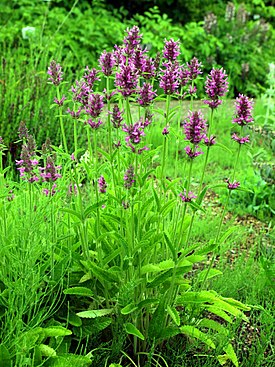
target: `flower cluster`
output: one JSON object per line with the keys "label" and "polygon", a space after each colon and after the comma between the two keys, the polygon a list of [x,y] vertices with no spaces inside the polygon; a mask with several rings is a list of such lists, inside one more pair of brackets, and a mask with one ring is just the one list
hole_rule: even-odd
{"label": "flower cluster", "polygon": [[55,164],[53,158],[50,156],[48,156],[46,160],[46,164],[45,167],[39,167],[39,169],[41,172],[41,174],[40,175],[44,182],[55,182],[57,179],[63,177],[57,172],[63,167],[59,166],[55,166]]}
{"label": "flower cluster", "polygon": [[139,92],[139,96],[138,101],[141,106],[148,106],[150,105],[157,94],[156,91],[153,91],[153,86],[149,83],[144,83],[142,87],[140,88]]}
{"label": "flower cluster", "polygon": [[115,84],[119,92],[125,97],[127,97],[131,95],[136,92],[138,83],[138,72],[134,65],[132,61],[129,60],[128,64],[127,65],[121,64],[120,67],[120,71],[116,73]]}
{"label": "flower cluster", "polygon": [[60,85],[60,84],[63,79],[62,77],[63,73],[60,64],[56,63],[56,61],[52,60],[50,63],[47,74],[51,76],[48,79],[50,82],[56,86]]}
{"label": "flower cluster", "polygon": [[189,191],[187,195],[187,193],[186,189],[184,189],[184,193],[180,193],[179,195],[180,197],[183,202],[191,202],[193,198],[194,199],[198,197],[194,195],[193,192]]}
{"label": "flower cluster", "polygon": [[119,108],[117,104],[116,103],[113,107],[113,109],[111,113],[110,111],[111,117],[111,121],[115,129],[120,128],[121,125],[123,120],[122,113]]}
{"label": "flower cluster", "polygon": [[236,111],[236,116],[233,120],[233,123],[237,123],[238,125],[243,126],[253,122],[252,112],[253,110],[253,101],[248,98],[248,97],[241,94],[239,94],[238,98],[237,98],[235,103]]}
{"label": "flower cluster", "polygon": [[113,54],[114,53],[104,51],[101,55],[99,59],[99,63],[102,71],[105,76],[109,76],[112,75],[113,70],[112,70],[115,64],[115,58]]}
{"label": "flower cluster", "polygon": [[180,53],[180,45],[179,41],[174,41],[173,38],[168,41],[166,39],[165,42],[163,53],[164,58],[171,62],[175,61],[179,55]]}
{"label": "flower cluster", "polygon": [[192,112],[190,111],[186,120],[185,119],[183,125],[185,136],[185,140],[187,140],[191,143],[193,144],[193,149],[189,146],[186,147],[185,150],[188,156],[192,159],[203,153],[203,152],[198,150],[198,144],[204,139],[206,139],[206,126],[207,128],[206,122],[201,111],[196,111]]}
{"label": "flower cluster", "polygon": [[130,189],[133,185],[135,181],[134,176],[134,168],[131,164],[130,166],[125,173],[123,180],[124,178],[124,187],[128,189]]}
{"label": "flower cluster", "polygon": [[28,135],[28,137],[27,142],[22,145],[22,149],[20,157],[20,160],[15,161],[18,168],[17,168],[20,173],[20,177],[23,179],[27,179],[30,183],[39,181],[39,175],[36,170],[37,167],[39,163],[35,156],[36,144],[34,139],[32,135]]}
{"label": "flower cluster", "polygon": [[101,175],[99,179],[98,180],[98,184],[100,193],[104,193],[102,194],[106,193],[107,185],[107,184],[103,176]]}
{"label": "flower cluster", "polygon": [[212,69],[206,80],[206,87],[205,87],[207,95],[209,96],[210,100],[205,100],[204,103],[209,105],[210,108],[215,109],[223,102],[218,98],[224,96],[228,91],[228,80],[226,72],[225,72],[222,67],[221,69]]}
{"label": "flower cluster", "polygon": [[174,93],[178,90],[179,84],[179,80],[180,70],[178,64],[179,63],[173,63],[170,61],[163,65],[167,68],[161,70],[162,73],[160,77],[160,81],[159,86],[163,89],[165,94],[169,95]]}

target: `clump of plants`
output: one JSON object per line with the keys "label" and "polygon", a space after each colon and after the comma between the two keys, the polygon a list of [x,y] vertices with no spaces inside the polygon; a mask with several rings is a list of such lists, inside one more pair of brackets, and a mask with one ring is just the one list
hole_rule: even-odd
{"label": "clump of plants", "polygon": [[[21,179],[12,196],[4,189],[1,200],[1,237],[13,243],[8,232],[8,226],[14,213],[25,213],[32,226],[39,226],[43,217],[47,235],[40,232],[43,250],[37,252],[35,266],[30,270],[36,275],[37,293],[35,310],[36,320],[29,330],[30,317],[29,310],[21,309],[21,313],[10,315],[7,306],[13,285],[10,273],[6,278],[0,273],[4,291],[1,327],[8,318],[10,325],[17,324],[15,344],[12,327],[1,345],[2,357],[8,364],[60,366],[71,364],[82,366],[94,364],[107,366],[135,365],[162,366],[166,363],[156,351],[170,338],[184,338],[186,346],[198,341],[203,352],[209,354],[223,365],[230,361],[236,366],[240,365],[226,325],[234,324],[235,319],[247,319],[245,312],[251,308],[236,299],[223,296],[208,288],[208,280],[223,273],[212,267],[221,247],[237,227],[223,231],[223,221],[226,210],[225,206],[214,238],[205,246],[190,241],[197,213],[204,210],[202,204],[209,186],[205,186],[204,177],[213,149],[229,149],[220,144],[216,126],[216,112],[220,107],[229,88],[227,72],[222,68],[213,68],[206,79],[204,104],[209,112],[208,119],[201,110],[194,109],[197,87],[202,81],[202,63],[195,58],[184,64],[180,57],[180,42],[173,39],[166,40],[162,51],[152,59],[141,45],[142,36],[137,26],[127,29],[123,43],[110,52],[102,51],[97,69],[86,67],[83,74],[68,91],[61,65],[53,60],[48,67],[48,80],[57,95],[54,99],[61,138],[60,146],[51,145],[49,141],[38,151],[33,138],[23,124],[20,129],[22,148],[20,159],[16,163]],[[244,146],[249,143],[249,136],[244,134],[244,127],[253,122],[252,112],[253,103],[247,96],[240,94],[236,100],[233,122],[238,128],[232,136],[235,161],[233,172],[228,172],[226,181],[211,186],[222,188],[227,192],[227,204],[233,191],[243,189],[236,176],[239,157]],[[199,181],[194,181],[193,174],[198,159],[204,159]],[[188,116],[182,116],[182,102],[185,98],[191,102]],[[40,288],[54,292],[55,307],[49,307],[49,300],[54,295],[47,293],[42,299]],[[162,145],[154,146],[150,136],[157,133],[161,136]],[[175,179],[166,176],[167,166],[174,165]],[[10,247],[4,247],[1,259],[11,259]],[[71,124],[73,128],[73,139],[67,137],[65,124]],[[3,187],[9,184],[6,171],[1,168]],[[86,138],[87,145],[79,144],[78,128]],[[178,178],[178,166],[185,166],[184,174]],[[193,266],[199,267],[200,271],[193,274]],[[1,141],[1,158],[5,147]],[[98,88],[99,82],[104,85],[103,90]],[[184,153],[183,158],[178,152],[180,148]]]}

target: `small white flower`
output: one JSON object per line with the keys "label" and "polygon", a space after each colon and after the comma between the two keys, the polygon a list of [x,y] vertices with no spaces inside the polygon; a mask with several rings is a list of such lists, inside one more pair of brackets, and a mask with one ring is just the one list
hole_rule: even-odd
{"label": "small white flower", "polygon": [[23,39],[30,39],[35,33],[36,29],[37,28],[28,26],[23,28],[22,29],[22,35]]}

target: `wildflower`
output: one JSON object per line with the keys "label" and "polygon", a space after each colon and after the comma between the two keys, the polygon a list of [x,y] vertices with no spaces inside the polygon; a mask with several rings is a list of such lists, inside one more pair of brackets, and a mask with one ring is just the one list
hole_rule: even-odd
{"label": "wildflower", "polygon": [[209,97],[212,100],[205,100],[204,103],[209,105],[210,108],[215,109],[223,102],[218,98],[223,96],[227,93],[228,89],[228,81],[226,72],[225,72],[222,67],[221,69],[212,69],[206,80],[206,92]]}
{"label": "wildflower", "polygon": [[198,75],[202,74],[201,68],[202,66],[202,62],[201,64],[195,56],[190,62],[190,63],[185,64],[187,65],[187,67],[190,81],[191,80],[197,79]]}
{"label": "wildflower", "polygon": [[204,29],[207,33],[211,33],[215,28],[217,25],[217,16],[213,13],[208,13],[204,18]]}
{"label": "wildflower", "polygon": [[50,190],[46,188],[45,188],[41,191],[47,196],[54,196],[56,192],[56,190],[55,190],[57,186],[55,183],[54,183],[51,188]]}
{"label": "wildflower", "polygon": [[94,68],[90,69],[89,68],[87,65],[85,69],[86,73],[83,76],[83,78],[91,92],[93,90],[93,86],[95,82],[95,81],[99,81],[100,79],[101,78],[97,77],[98,72],[99,71]]}
{"label": "wildflower", "polygon": [[196,94],[197,90],[197,87],[195,86],[192,87],[190,84],[188,92],[191,96]]}
{"label": "wildflower", "polygon": [[132,62],[129,62],[128,65],[121,65],[120,72],[116,73],[115,84],[118,89],[119,92],[125,97],[127,97],[136,92],[138,81],[138,73]]}
{"label": "wildflower", "polygon": [[183,126],[186,137],[185,140],[187,140],[194,144],[197,144],[201,142],[206,136],[206,121],[203,117],[201,111],[197,111],[193,112],[189,111],[187,119],[184,122]]}
{"label": "wildflower", "polygon": [[17,168],[20,173],[20,177],[24,179],[27,178],[28,181],[31,182],[39,181],[39,177],[38,177],[36,172],[36,168],[38,164],[38,160],[34,157],[35,155],[36,144],[34,138],[30,135],[29,134],[28,139],[26,144],[23,144],[22,149],[20,156],[20,160],[15,161],[18,168]]}
{"label": "wildflower", "polygon": [[71,184],[69,184],[68,193],[69,195],[73,195],[72,194],[76,196],[78,193],[78,189],[76,184],[69,183]]}
{"label": "wildflower", "polygon": [[18,135],[20,139],[25,139],[23,138],[27,139],[28,138],[28,134],[29,132],[26,126],[26,123],[23,121],[21,121],[19,127],[18,131]]}
{"label": "wildflower", "polygon": [[89,119],[85,122],[93,129],[98,129],[103,122],[99,119],[98,121],[94,121],[91,119]]}
{"label": "wildflower", "polygon": [[95,94],[93,93],[89,95],[87,104],[86,104],[85,108],[85,112],[89,115],[94,118],[96,118],[99,116],[103,109],[104,105],[103,100],[103,96],[99,94]]}
{"label": "wildflower", "polygon": [[175,61],[180,53],[180,50],[179,41],[174,41],[172,37],[169,41],[165,40],[165,43],[163,53],[164,58],[171,62]]}
{"label": "wildflower", "polygon": [[141,136],[145,136],[144,131],[144,127],[141,121],[141,120],[134,124],[130,124],[128,127],[125,123],[123,126],[123,131],[128,133],[128,134],[125,139],[125,140],[128,144],[129,142],[133,144],[139,144],[141,140]]}
{"label": "wildflower", "polygon": [[62,77],[63,73],[60,64],[57,64],[56,61],[52,60],[50,63],[47,74],[51,76],[48,79],[51,83],[57,86],[60,85],[60,84],[63,79]]}
{"label": "wildflower", "polygon": [[166,68],[167,69],[161,70],[163,74],[162,74],[160,78],[160,82],[159,86],[163,89],[165,94],[173,94],[178,89],[179,85],[179,78],[178,80],[179,74],[179,67],[177,63],[173,63],[169,62],[165,64]]}
{"label": "wildflower", "polygon": [[120,128],[121,124],[123,120],[122,113],[119,108],[117,104],[115,104],[111,113],[110,111],[111,117],[111,121],[115,129],[116,128]]}
{"label": "wildflower", "polygon": [[198,146],[196,146],[192,149],[193,148],[189,148],[191,147],[189,146],[185,147],[184,149],[186,153],[189,157],[191,159],[193,159],[198,156],[202,154],[203,154],[203,152],[198,150]]}
{"label": "wildflower", "polygon": [[164,127],[164,128],[162,132],[162,135],[167,135],[171,132],[169,132],[169,127],[168,126]]}
{"label": "wildflower", "polygon": [[225,20],[228,22],[233,21],[235,16],[235,4],[231,2],[228,2],[226,8],[225,16]]}
{"label": "wildflower", "polygon": [[56,98],[54,98],[54,103],[56,103],[59,107],[63,106],[64,102],[66,98],[64,94],[60,100],[59,100]]}
{"label": "wildflower", "polygon": [[55,166],[54,161],[52,157],[48,156],[46,160],[46,166],[44,167],[40,167],[39,169],[41,172],[40,176],[41,176],[44,182],[53,182],[62,177],[58,172],[61,168],[61,166]]}
{"label": "wildflower", "polygon": [[143,71],[145,64],[146,59],[145,54],[146,51],[139,48],[138,47],[135,51],[134,49],[132,56],[131,54],[131,59],[135,68],[138,72],[139,74]]}
{"label": "wildflower", "polygon": [[253,108],[253,101],[248,98],[248,97],[241,94],[239,94],[238,98],[236,98],[235,106],[236,108],[236,116],[233,120],[233,123],[237,123],[241,126],[243,126],[249,123],[253,122],[252,112]]}
{"label": "wildflower", "polygon": [[229,182],[229,179],[225,179],[225,181],[228,185],[227,184],[228,189],[232,190],[236,189],[240,186],[240,182],[235,181],[232,183]]}
{"label": "wildflower", "polygon": [[75,84],[76,85],[71,87],[71,90],[73,94],[73,100],[78,102],[83,106],[85,106],[87,103],[89,95],[92,91],[92,90],[87,83],[83,80],[80,81],[76,80]]}
{"label": "wildflower", "polygon": [[214,139],[217,138],[213,135],[212,135],[208,138],[209,137],[205,137],[204,142],[205,145],[207,146],[211,146],[216,144],[216,140]]}
{"label": "wildflower", "polygon": [[181,86],[186,86],[190,80],[190,72],[186,66],[185,68],[183,64],[181,67],[180,65],[179,72],[179,82]]}
{"label": "wildflower", "polygon": [[133,185],[135,181],[134,178],[134,168],[131,164],[130,166],[125,173],[123,180],[124,178],[124,187],[128,189],[130,189]]}
{"label": "wildflower", "polygon": [[142,74],[143,78],[147,80],[152,78],[156,76],[156,67],[154,62],[152,58],[146,58],[143,65]]}
{"label": "wildflower", "polygon": [[101,67],[101,69],[104,74],[104,75],[108,76],[112,75],[112,68],[114,67],[115,63],[115,58],[113,53],[104,51],[101,55],[99,59],[99,63]]}
{"label": "wildflower", "polygon": [[139,28],[137,26],[133,26],[130,30],[128,27],[126,31],[127,33],[127,34],[124,39],[123,42],[125,46],[125,53],[130,56],[133,50],[136,49],[139,44],[140,44],[142,36],[139,32],[140,32]]}
{"label": "wildflower", "polygon": [[98,184],[100,193],[106,193],[107,185],[105,180],[103,176],[101,175],[99,179],[98,180]]}
{"label": "wildflower", "polygon": [[69,107],[67,110],[67,114],[68,112],[72,117],[74,119],[79,119],[80,115],[82,111],[82,108],[80,108],[76,111],[69,110],[71,109]]}
{"label": "wildflower", "polygon": [[157,94],[156,91],[153,91],[153,87],[152,85],[148,83],[144,83],[142,87],[140,88],[139,92],[139,96],[138,101],[141,106],[147,106],[151,104],[154,98]]}
{"label": "wildflower", "polygon": [[242,137],[237,137],[239,136],[235,133],[234,133],[231,138],[233,139],[231,140],[233,140],[239,143],[239,144],[243,144],[248,143],[250,142],[249,135],[246,136],[241,138]]}
{"label": "wildflower", "polygon": [[46,155],[52,151],[51,145],[51,141],[50,138],[47,138],[45,142],[45,143],[42,144],[42,154],[45,155]]}
{"label": "wildflower", "polygon": [[179,195],[180,197],[183,202],[191,202],[193,198],[194,199],[198,197],[194,195],[193,192],[189,191],[187,195],[187,193],[186,189],[184,189],[184,193],[180,193]]}

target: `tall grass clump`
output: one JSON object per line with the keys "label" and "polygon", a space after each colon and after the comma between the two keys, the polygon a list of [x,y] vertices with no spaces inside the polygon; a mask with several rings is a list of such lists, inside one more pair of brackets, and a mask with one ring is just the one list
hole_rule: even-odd
{"label": "tall grass clump", "polygon": [[[2,192],[0,218],[2,243],[1,252],[1,309],[2,355],[10,366],[66,366],[107,365],[162,366],[168,365],[158,351],[169,338],[182,339],[186,347],[198,342],[202,352],[222,365],[230,361],[238,367],[238,355],[231,342],[232,336],[227,326],[241,320],[247,320],[245,312],[251,308],[235,299],[221,295],[209,287],[209,279],[223,274],[212,266],[222,245],[237,228],[231,227],[224,232],[225,206],[214,235],[207,245],[192,242],[190,238],[206,193],[210,186],[205,185],[204,178],[214,148],[235,156],[235,164],[224,182],[218,182],[211,186],[225,189],[229,201],[232,191],[243,189],[237,178],[238,158],[250,138],[246,134],[246,125],[253,122],[251,99],[240,94],[235,103],[235,114],[232,121],[238,128],[232,137],[233,145],[229,148],[219,144],[219,129],[216,112],[229,88],[227,73],[223,68],[214,68],[208,76],[205,84],[206,98],[203,103],[209,112],[209,117],[195,107],[197,85],[202,82],[202,64],[195,57],[186,64],[181,64],[179,41],[167,40],[161,53],[152,59],[141,45],[142,37],[137,26],[127,29],[122,45],[116,46],[112,52],[103,51],[99,60],[99,68],[86,68],[81,79],[76,80],[69,92],[61,65],[53,59],[48,68],[48,80],[55,94],[54,103],[57,121],[56,130],[61,137],[59,146],[52,145],[48,139],[39,150],[33,137],[23,124],[18,134],[22,145],[20,158],[16,163],[20,176],[20,183],[12,183],[8,178],[8,168],[1,167]],[[200,159],[204,160],[199,180],[193,179],[196,163]],[[182,116],[182,102],[185,98],[191,102],[187,116]],[[158,132],[163,144],[154,146],[152,136]],[[167,166],[174,165],[175,179],[167,176]],[[73,137],[67,136],[65,127],[68,123],[73,127]],[[183,176],[178,176],[178,166],[185,166]],[[1,142],[1,159],[6,145]],[[79,144],[85,135],[87,144]],[[199,271],[194,276],[193,267],[198,267]],[[98,89],[99,82],[104,85],[103,90]],[[157,95],[157,87],[164,92]],[[17,228],[10,231],[14,222]]]}

